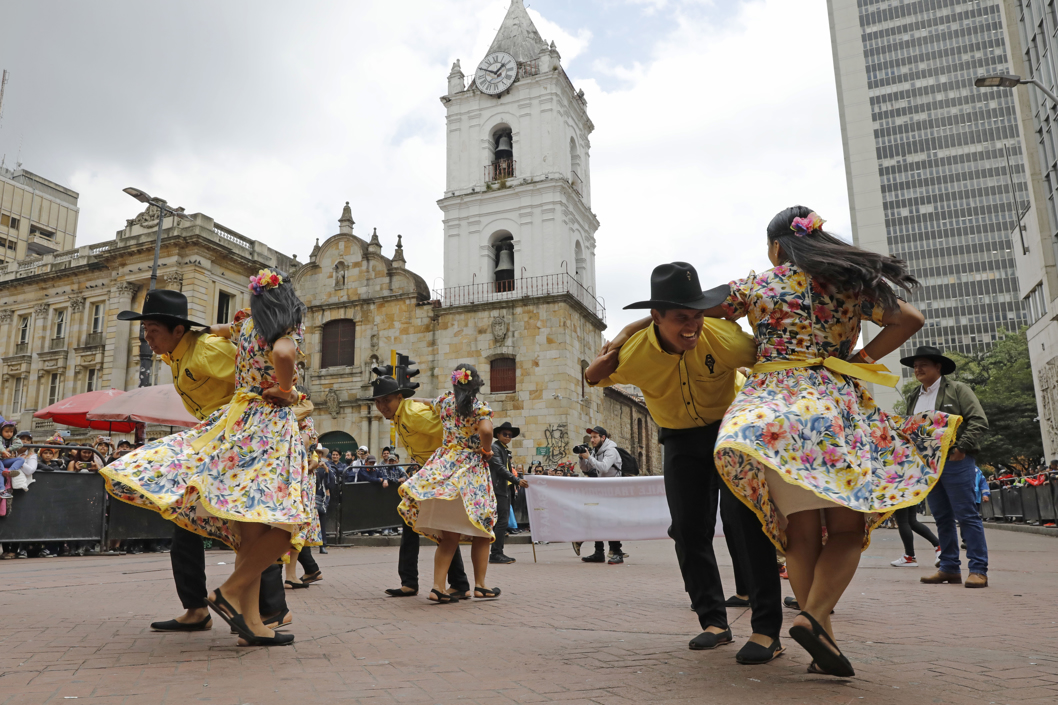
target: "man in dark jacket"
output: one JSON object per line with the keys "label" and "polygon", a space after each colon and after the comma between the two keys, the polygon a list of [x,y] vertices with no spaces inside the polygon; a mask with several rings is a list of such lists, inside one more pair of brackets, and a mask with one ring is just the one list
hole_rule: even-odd
{"label": "man in dark jacket", "polygon": [[976,465],[974,456],[979,452],[979,441],[988,428],[988,421],[979,400],[969,386],[946,377],[955,371],[957,365],[936,347],[920,346],[913,355],[902,359],[901,364],[913,368],[919,384],[906,398],[908,414],[938,411],[963,417],[940,478],[928,497],[929,506],[935,518],[941,550],[937,574],[920,578],[921,582],[929,584],[961,584],[960,548],[956,522],[962,527],[962,535],[966,545],[969,573],[964,587],[973,588],[987,587],[988,556],[983,524],[975,502]]}
{"label": "man in dark jacket", "polygon": [[504,555],[503,550],[508,527],[511,503],[509,488],[509,484],[516,484],[522,487],[528,487],[527,481],[519,478],[512,473],[511,454],[508,444],[520,434],[520,429],[507,422],[494,428],[494,440],[492,446],[493,455],[489,460],[493,490],[496,498],[497,518],[494,528],[495,540],[491,547],[490,564],[508,564],[516,562],[514,558]]}

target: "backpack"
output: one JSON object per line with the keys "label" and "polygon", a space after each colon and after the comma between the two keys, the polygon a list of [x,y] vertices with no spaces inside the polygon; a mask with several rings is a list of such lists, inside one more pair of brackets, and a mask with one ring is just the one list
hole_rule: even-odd
{"label": "backpack", "polygon": [[621,459],[622,463],[620,471],[622,476],[638,476],[640,472],[639,464],[636,458],[628,451],[618,446],[617,451]]}

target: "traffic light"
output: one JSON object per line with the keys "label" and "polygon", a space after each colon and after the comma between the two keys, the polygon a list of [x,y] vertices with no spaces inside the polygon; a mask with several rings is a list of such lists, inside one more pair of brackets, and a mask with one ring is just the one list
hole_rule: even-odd
{"label": "traffic light", "polygon": [[393,376],[394,369],[392,365],[387,365],[383,366],[377,366],[373,367],[371,371],[378,376]]}
{"label": "traffic light", "polygon": [[421,385],[411,379],[420,374],[420,370],[410,367],[416,363],[408,356],[397,352],[396,356],[395,377],[399,388],[415,390]]}

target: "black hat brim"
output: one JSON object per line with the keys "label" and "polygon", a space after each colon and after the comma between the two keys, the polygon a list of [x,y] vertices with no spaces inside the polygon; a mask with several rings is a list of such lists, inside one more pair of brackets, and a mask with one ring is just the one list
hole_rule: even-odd
{"label": "black hat brim", "polygon": [[507,431],[511,432],[512,439],[518,437],[520,434],[520,428],[511,426],[509,422],[505,422],[505,423],[499,426],[494,427],[494,434],[503,431]]}
{"label": "black hat brim", "polygon": [[661,310],[674,309],[685,309],[704,310],[713,308],[723,303],[730,294],[730,284],[724,284],[702,292],[701,297],[688,301],[650,300],[637,302],[624,306],[624,310],[637,309],[657,309]]}
{"label": "black hat brim", "polygon": [[373,394],[370,398],[377,399],[399,393],[405,398],[410,398],[414,396],[414,390],[408,389],[398,389],[396,390],[388,391]]}
{"label": "black hat brim", "polygon": [[901,358],[900,362],[904,366],[913,368],[915,360],[919,358],[925,358],[941,364],[941,374],[946,376],[956,371],[957,367],[956,363],[949,358],[942,355],[912,355],[912,356]]}
{"label": "black hat brim", "polygon": [[163,320],[171,322],[175,325],[183,325],[188,328],[205,327],[211,327],[207,324],[192,321],[188,319],[168,314],[160,313],[152,313],[144,314],[133,311],[122,311],[117,314],[117,320],[128,321],[157,320]]}

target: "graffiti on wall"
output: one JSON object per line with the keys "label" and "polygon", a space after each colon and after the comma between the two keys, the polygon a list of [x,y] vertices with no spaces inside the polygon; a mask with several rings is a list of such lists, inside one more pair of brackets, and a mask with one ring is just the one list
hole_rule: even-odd
{"label": "graffiti on wall", "polygon": [[542,462],[546,465],[558,463],[565,458],[569,451],[569,445],[568,424],[549,424],[544,431],[545,446],[537,448],[537,454]]}

